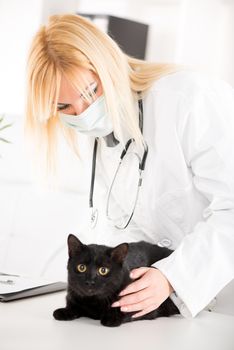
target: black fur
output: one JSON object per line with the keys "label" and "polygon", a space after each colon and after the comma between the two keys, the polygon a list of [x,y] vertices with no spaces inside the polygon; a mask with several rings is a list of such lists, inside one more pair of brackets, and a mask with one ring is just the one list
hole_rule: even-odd
{"label": "black fur", "polygon": [[[80,242],[78,238],[73,235],[69,235],[68,240],[69,259],[67,264],[68,274],[68,285],[66,301],[66,307],[54,311],[53,315],[56,320],[72,320],[82,316],[89,317],[93,319],[100,319],[102,324],[106,326],[118,326],[123,323],[141,319],[153,319],[163,316],[168,316],[179,313],[177,308],[172,301],[168,298],[161,304],[159,308],[141,317],[133,319],[131,316],[137,312],[129,313],[120,312],[120,308],[112,308],[110,304],[119,299],[118,294],[132,281],[129,276],[130,271],[135,268],[150,266],[157,261],[169,256],[172,252],[172,250],[142,241],[134,243],[123,243],[114,248],[102,245],[90,244],[92,245],[85,245]],[[109,268],[109,273],[102,277],[98,272],[99,267],[104,267]],[[79,272],[77,268],[78,264],[84,264],[88,269],[84,272]]]}

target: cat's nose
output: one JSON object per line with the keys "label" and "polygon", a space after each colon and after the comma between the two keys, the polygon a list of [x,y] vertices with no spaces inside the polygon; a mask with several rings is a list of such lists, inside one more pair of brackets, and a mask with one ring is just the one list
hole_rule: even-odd
{"label": "cat's nose", "polygon": [[93,280],[86,280],[85,283],[88,287],[93,287],[95,285],[95,281]]}

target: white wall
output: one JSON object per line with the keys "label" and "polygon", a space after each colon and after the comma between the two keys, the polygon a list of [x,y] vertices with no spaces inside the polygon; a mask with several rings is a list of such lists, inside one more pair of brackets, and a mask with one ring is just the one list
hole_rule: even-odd
{"label": "white wall", "polygon": [[180,0],[147,0],[143,1],[131,0],[126,1],[122,0],[117,1],[99,0],[95,1],[95,3],[91,0],[79,0],[78,12],[97,13],[101,13],[114,15],[142,22],[150,25],[149,36],[147,46],[147,54],[146,58],[153,61],[167,61],[174,62],[174,56],[176,40],[176,33],[178,22]]}
{"label": "white wall", "polygon": [[28,48],[33,34],[41,23],[42,7],[42,0],[0,0],[0,82],[0,113],[5,112],[17,114],[22,114],[24,110],[25,92],[25,71]]}
{"label": "white wall", "polygon": [[72,13],[77,11],[79,0],[42,0],[43,6],[42,15],[41,19],[42,23],[45,23],[50,15],[62,13]]}
{"label": "white wall", "polygon": [[197,65],[205,70],[212,72],[228,81],[234,86],[234,72],[233,67],[234,45],[233,34],[234,26],[233,22],[234,12],[234,1],[218,0],[183,0],[181,3],[181,10],[178,23],[179,24],[176,44],[175,61],[184,62]]}
{"label": "white wall", "polygon": [[150,25],[149,38],[147,48],[147,59],[160,62],[175,62],[197,66],[198,68],[212,73],[234,85],[234,68],[233,70],[234,46],[233,34],[234,32],[234,0],[228,0],[136,0],[120,1],[96,0],[95,2],[91,0],[79,0],[79,12],[107,13],[132,19],[141,21]]}

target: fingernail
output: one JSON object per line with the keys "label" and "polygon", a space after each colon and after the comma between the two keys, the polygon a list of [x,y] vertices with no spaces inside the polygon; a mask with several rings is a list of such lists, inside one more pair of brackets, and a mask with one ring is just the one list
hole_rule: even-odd
{"label": "fingernail", "polygon": [[130,278],[134,278],[134,273],[131,272],[130,274]]}
{"label": "fingernail", "polygon": [[113,307],[119,307],[120,305],[120,303],[119,302],[115,302],[110,306]]}
{"label": "fingernail", "polygon": [[129,309],[127,307],[121,307],[121,311],[125,312]]}
{"label": "fingernail", "polygon": [[119,293],[119,296],[123,296],[125,293],[126,292],[122,291]]}

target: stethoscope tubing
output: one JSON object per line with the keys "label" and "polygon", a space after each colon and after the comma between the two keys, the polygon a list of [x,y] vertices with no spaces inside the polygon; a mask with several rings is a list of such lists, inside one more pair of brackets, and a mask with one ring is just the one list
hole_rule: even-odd
{"label": "stethoscope tubing", "polygon": [[[93,197],[95,181],[96,165],[97,154],[98,142],[98,138],[95,138],[93,150],[92,163],[91,180],[89,198],[89,206],[91,210],[91,226],[93,227],[96,225],[98,213],[97,209],[94,209],[93,204]],[[138,182],[136,198],[132,212],[127,222],[121,229],[126,228],[131,220],[134,213],[137,201],[140,188],[142,184],[142,172],[144,171],[148,153],[148,147],[146,143],[144,143],[144,152],[141,160],[137,154],[139,161],[139,180]],[[109,220],[111,220],[108,210],[111,192],[117,175],[120,167],[125,156],[130,146],[135,140],[132,138],[127,141],[127,142],[120,156],[120,160],[114,176],[111,185],[109,189],[107,198],[106,215]],[[143,108],[142,99],[138,100],[139,112],[139,126],[142,133],[143,133]],[[115,225],[113,225],[117,228],[121,228]]]}

